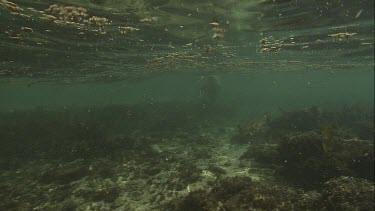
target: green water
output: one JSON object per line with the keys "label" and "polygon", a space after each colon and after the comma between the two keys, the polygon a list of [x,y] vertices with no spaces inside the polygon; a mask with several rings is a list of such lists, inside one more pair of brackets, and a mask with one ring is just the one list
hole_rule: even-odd
{"label": "green water", "polygon": [[206,0],[62,0],[56,1],[0,0],[0,210],[160,210],[181,211],[205,210],[373,210],[374,204],[374,0],[318,0]]}
{"label": "green water", "polygon": [[[222,89],[218,100],[219,104],[225,104],[235,109],[239,109],[245,112],[259,113],[273,111],[281,108],[288,110],[306,107],[313,105],[322,106],[333,106],[357,103],[367,104],[371,105],[374,100],[374,74],[370,71],[360,72],[328,73],[319,71],[311,73],[282,73],[264,74],[260,73],[230,74],[221,76],[221,83]],[[83,106],[128,105],[143,103],[177,101],[199,101],[200,85],[200,76],[184,74],[173,74],[169,76],[162,76],[142,81],[125,81],[97,84],[92,83],[84,84],[66,84],[40,83],[29,85],[18,83],[1,84],[0,96],[3,101],[0,108],[4,110],[21,109],[31,109],[37,107],[44,107],[59,108],[75,106]]]}

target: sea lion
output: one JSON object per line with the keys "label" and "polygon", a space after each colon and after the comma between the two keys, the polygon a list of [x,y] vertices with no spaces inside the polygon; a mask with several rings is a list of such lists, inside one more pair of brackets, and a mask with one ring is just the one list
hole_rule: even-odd
{"label": "sea lion", "polygon": [[205,76],[202,76],[200,80],[200,97],[204,103],[209,104],[215,103],[217,99],[221,90],[221,84],[220,77],[216,75],[209,75]]}

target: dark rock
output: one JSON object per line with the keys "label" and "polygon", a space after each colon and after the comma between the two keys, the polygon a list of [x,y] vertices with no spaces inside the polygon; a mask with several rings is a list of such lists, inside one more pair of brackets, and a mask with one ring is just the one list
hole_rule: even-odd
{"label": "dark rock", "polygon": [[162,170],[161,168],[157,167],[152,167],[145,169],[145,172],[143,172],[149,176],[153,176],[159,174]]}
{"label": "dark rock", "polygon": [[202,190],[196,190],[198,191],[191,192],[186,198],[182,199],[177,199],[172,201],[166,205],[163,209],[167,211],[193,211],[191,210],[198,211],[204,211],[219,210],[220,205],[219,201],[216,201],[210,197],[210,195],[206,192]]}
{"label": "dark rock", "polygon": [[243,160],[243,159],[248,160],[254,159],[256,161],[267,165],[278,164],[280,163],[280,157],[278,152],[277,149],[278,146],[275,144],[253,144],[248,147],[248,148],[246,152],[242,155],[241,155],[240,159]]}
{"label": "dark rock", "polygon": [[310,107],[305,109],[289,112],[284,112],[280,117],[273,119],[269,119],[266,124],[270,127],[270,131],[273,135],[275,137],[285,134],[291,131],[309,131],[313,130],[320,129],[324,121],[322,115],[322,113],[318,107]]}
{"label": "dark rock", "polygon": [[72,189],[70,185],[68,184],[66,185],[59,185],[51,194],[51,199],[53,199],[55,201],[64,201],[66,199],[70,198],[72,194]]}
{"label": "dark rock", "polygon": [[[317,188],[324,182],[335,177],[344,176],[355,176],[373,180],[374,172],[374,158],[373,154],[374,150],[372,145],[364,141],[344,140],[340,137],[336,137],[337,140],[334,147],[331,152],[324,152],[322,146],[322,138],[317,132],[309,132],[299,133],[288,138],[289,137],[284,138],[279,144],[278,149],[280,159],[281,167],[277,172],[287,181],[305,188]],[[304,179],[309,177],[309,180]]]}
{"label": "dark rock", "polygon": [[[188,211],[192,210],[207,211],[217,210],[220,211],[236,211],[259,210],[279,210],[286,211],[293,210],[293,202],[297,202],[300,194],[288,188],[270,185],[266,186],[251,182],[253,181],[248,177],[234,177],[232,178],[226,178],[221,180],[211,191],[199,190],[192,192],[184,198],[178,198],[167,203],[161,210],[174,211]],[[306,208],[311,209],[311,206]]]}
{"label": "dark rock", "polygon": [[144,191],[138,190],[133,190],[129,192],[129,197],[133,200],[137,201],[141,200],[144,193],[142,192]]}
{"label": "dark rock", "polygon": [[[333,154],[324,153],[322,149],[322,143],[320,135],[314,132],[306,132],[285,139],[280,142],[278,149],[280,156],[280,162],[282,165],[277,174],[280,175],[287,181],[305,188],[314,188],[320,186],[321,183],[337,176],[351,174],[347,164],[341,159]],[[310,178],[307,181],[306,178]]]}
{"label": "dark rock", "polygon": [[74,202],[70,200],[66,200],[68,201],[63,202],[61,206],[61,209],[59,210],[64,211],[71,211],[76,210],[77,206],[78,205]]}
{"label": "dark rock", "polygon": [[353,211],[351,210],[367,211],[374,210],[374,183],[365,180],[342,176],[338,178],[331,180],[325,183],[320,202],[320,209],[328,210],[332,210]]}
{"label": "dark rock", "polygon": [[249,177],[243,177],[235,176],[237,177],[233,177],[225,178],[219,181],[219,186],[218,186],[212,190],[212,194],[215,194],[217,197],[222,198],[226,198],[230,197],[234,194],[236,194],[245,189],[252,187],[252,179]]}
{"label": "dark rock", "polygon": [[177,169],[178,171],[179,178],[185,183],[187,184],[185,185],[199,181],[200,177],[201,179],[201,174],[202,170],[200,169],[195,165],[191,163],[183,162],[179,168]]}
{"label": "dark rock", "polygon": [[210,164],[208,168],[208,170],[212,172],[216,177],[221,177],[221,176],[226,174],[228,172],[224,171],[226,170],[218,166],[211,164]]}

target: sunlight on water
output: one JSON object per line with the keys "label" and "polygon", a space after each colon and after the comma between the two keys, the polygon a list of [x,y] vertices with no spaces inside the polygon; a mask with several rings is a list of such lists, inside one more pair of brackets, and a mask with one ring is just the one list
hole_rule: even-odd
{"label": "sunlight on water", "polygon": [[0,5],[1,13],[1,74],[4,81],[23,79],[29,79],[35,81],[109,81],[132,78],[142,78],[170,72],[195,72],[202,73],[264,71],[308,71],[323,70],[328,71],[371,70],[373,66],[373,1],[344,2],[340,1],[329,2],[321,1],[211,1],[205,2],[171,1],[61,1],[57,4],[52,4],[47,1],[40,1],[32,3],[28,1],[12,1],[3,0]]}

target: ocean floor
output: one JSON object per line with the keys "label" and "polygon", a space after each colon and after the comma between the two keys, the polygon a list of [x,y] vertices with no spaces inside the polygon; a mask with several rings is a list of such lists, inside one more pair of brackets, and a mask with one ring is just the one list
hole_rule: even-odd
{"label": "ocean floor", "polygon": [[[327,113],[311,108],[286,113],[276,118],[266,118],[261,121],[237,125],[215,127],[207,125],[194,132],[187,130],[174,130],[148,134],[138,131],[130,133],[105,136],[101,142],[85,140],[74,146],[63,145],[64,142],[50,143],[49,148],[56,150],[56,157],[51,151],[44,153],[35,149],[33,158],[14,156],[2,157],[0,165],[0,210],[166,210],[331,210],[374,210],[374,158],[373,135],[370,128],[358,129],[348,129],[343,120],[332,126],[317,130],[327,118],[334,118]],[[25,150],[24,154],[30,156],[31,152],[21,147],[17,151]],[[358,130],[367,136],[359,137],[355,135]],[[30,149],[34,143],[22,143]],[[2,131],[1,135],[9,134]],[[38,150],[43,147],[35,146]]]}
{"label": "ocean floor", "polygon": [[249,176],[258,181],[264,180],[267,176],[251,170],[251,162],[242,163],[238,158],[246,150],[246,146],[234,146],[229,143],[229,137],[224,135],[219,136],[211,133],[204,133],[197,137],[191,137],[187,134],[177,134],[173,137],[162,138],[142,137],[142,143],[133,149],[116,152],[124,154],[123,158],[113,160],[109,158],[103,158],[79,159],[69,162],[48,159],[44,160],[31,161],[18,168],[5,171],[1,173],[1,195],[2,201],[0,205],[2,209],[11,210],[70,210],[74,209],[83,210],[161,210],[160,206],[176,198],[186,196],[191,192],[201,189],[209,190],[219,177]]}

